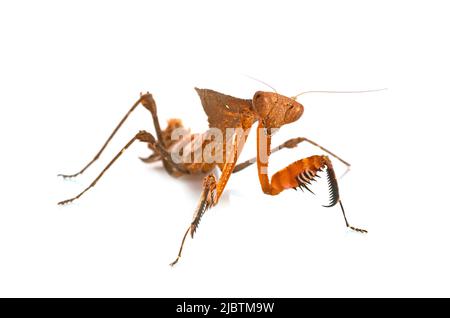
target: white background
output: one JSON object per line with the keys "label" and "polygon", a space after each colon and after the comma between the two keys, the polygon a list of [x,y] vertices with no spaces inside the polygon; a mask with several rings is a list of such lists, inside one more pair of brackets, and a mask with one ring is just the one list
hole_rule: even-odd
{"label": "white background", "polygon": [[[448,9],[443,1],[317,1],[308,4],[298,1],[157,1],[75,1],[7,1],[0,3],[0,187],[0,296],[182,296],[233,297],[366,296],[450,296],[448,169],[449,74]],[[173,179],[157,164],[149,166],[136,159],[149,153],[145,145],[134,145],[93,189],[72,206],[58,207],[56,202],[80,192],[139,129],[152,129],[150,114],[138,108],[101,158],[85,175],[68,182],[56,177],[56,173],[73,173],[88,162],[141,92],[150,90],[156,99],[162,124],[170,117],[179,117],[196,132],[207,128],[206,118],[193,86],[209,88],[240,97],[251,98],[254,91],[270,89],[244,75],[263,79],[287,97],[308,89],[356,90],[389,87],[385,92],[365,94],[311,94],[300,97],[305,109],[304,117],[275,135],[274,145],[290,137],[305,136],[324,145],[352,163],[352,169],[339,184],[350,223],[370,230],[367,236],[347,231],[339,208],[325,209],[326,196],[315,196],[288,191],[274,198],[261,193],[255,167],[233,175],[219,205],[205,215],[194,240],[188,239],[182,260],[174,269],[168,266],[177,253],[181,237],[190,221],[200,193],[201,177]],[[297,159],[320,152],[305,144],[275,155],[270,162],[272,172]],[[250,138],[241,159],[255,155],[254,136]],[[345,169],[336,161],[338,175]]]}

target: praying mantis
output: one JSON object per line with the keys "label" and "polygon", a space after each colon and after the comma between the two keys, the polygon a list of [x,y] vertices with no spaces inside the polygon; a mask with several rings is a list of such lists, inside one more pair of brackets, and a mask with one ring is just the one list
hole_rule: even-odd
{"label": "praying mantis", "polygon": [[[63,205],[78,199],[94,186],[121,155],[136,141],[145,143],[153,153],[147,158],[140,158],[147,163],[161,161],[166,172],[175,177],[192,174],[204,174],[201,194],[191,222],[184,233],[177,257],[170,265],[175,265],[181,257],[184,244],[189,233],[193,238],[202,217],[206,211],[219,203],[222,194],[232,174],[240,171],[257,162],[259,183],[264,194],[274,196],[291,189],[312,191],[308,186],[319,178],[319,173],[324,170],[328,185],[330,200],[328,208],[339,204],[347,227],[357,232],[366,233],[368,231],[349,225],[339,193],[338,183],[330,156],[350,167],[349,163],[312,140],[302,137],[291,138],[277,147],[271,149],[271,142],[274,132],[283,126],[298,121],[304,111],[304,106],[297,101],[298,96],[310,92],[340,93],[371,92],[380,90],[352,91],[307,91],[292,97],[284,96],[275,92],[257,91],[251,99],[242,99],[220,93],[213,90],[195,88],[200,98],[204,111],[208,117],[209,129],[203,134],[193,134],[184,127],[180,119],[169,119],[166,129],[161,129],[158,117],[156,103],[153,97],[149,92],[142,94],[118,124],[94,158],[76,174],[64,174],[58,175],[67,178],[73,178],[85,172],[101,155],[114,136],[132,112],[141,105],[151,113],[156,136],[144,130],[138,131],[112,159],[90,185],[77,195],[58,204]],[[285,148],[293,148],[303,142],[310,143],[328,155],[315,155],[297,160],[272,175],[270,180],[268,174],[270,154]],[[238,159],[251,128],[257,122],[257,157],[238,164]],[[217,179],[213,171],[217,166],[221,172]],[[196,156],[204,160],[191,160]],[[208,151],[208,156],[201,155]]]}

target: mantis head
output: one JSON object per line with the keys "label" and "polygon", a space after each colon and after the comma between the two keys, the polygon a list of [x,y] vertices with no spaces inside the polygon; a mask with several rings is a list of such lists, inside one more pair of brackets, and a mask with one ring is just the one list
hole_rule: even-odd
{"label": "mantis head", "polygon": [[296,101],[295,99],[272,92],[267,92],[257,91],[253,97],[253,107],[264,127],[270,129],[279,128],[284,125],[297,121],[302,116],[304,109],[303,105]]}

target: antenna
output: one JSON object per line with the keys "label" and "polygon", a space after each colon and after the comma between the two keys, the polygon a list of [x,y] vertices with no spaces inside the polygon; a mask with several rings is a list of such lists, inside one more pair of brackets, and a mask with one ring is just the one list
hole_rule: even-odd
{"label": "antenna", "polygon": [[246,74],[243,75],[251,79],[261,83],[272,89],[274,92],[278,94],[278,93],[275,88],[263,81],[258,79]]}
{"label": "antenna", "polygon": [[387,90],[387,88],[384,88],[380,89],[367,90],[353,91],[329,91],[323,90],[325,91],[319,90],[313,90],[302,92],[291,98],[295,100],[296,100],[298,96],[299,96],[310,93],[364,93],[377,92],[385,90]]}

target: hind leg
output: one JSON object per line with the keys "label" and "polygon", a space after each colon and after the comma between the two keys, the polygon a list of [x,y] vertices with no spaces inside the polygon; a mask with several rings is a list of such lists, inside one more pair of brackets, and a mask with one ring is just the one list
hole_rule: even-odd
{"label": "hind leg", "polygon": [[[169,120],[167,128],[163,131],[161,129],[158,117],[157,112],[156,104],[151,94],[148,92],[141,96],[141,101],[143,106],[150,111],[158,140],[160,144],[165,148],[163,149],[168,149],[168,147],[171,143],[171,134],[174,129],[182,127],[181,120],[177,119],[173,119]],[[153,154],[148,158],[140,158],[145,162],[150,162],[158,160],[162,160],[164,168],[170,175],[175,176],[179,176],[178,171],[165,159],[163,157]]]}
{"label": "hind leg", "polygon": [[[60,174],[58,175],[67,178],[75,177],[85,172],[101,155],[107,146],[120,128],[124,123],[131,113],[141,104],[150,111],[152,116],[157,138],[161,146],[167,149],[159,123],[158,117],[157,115],[156,104],[151,94],[147,92],[147,93],[141,95],[139,99],[135,102],[119,123],[115,128],[111,134],[95,156],[89,161],[87,165],[82,168],[79,172],[72,174]],[[167,165],[169,170],[173,171],[166,162],[164,159],[165,165]]]}

